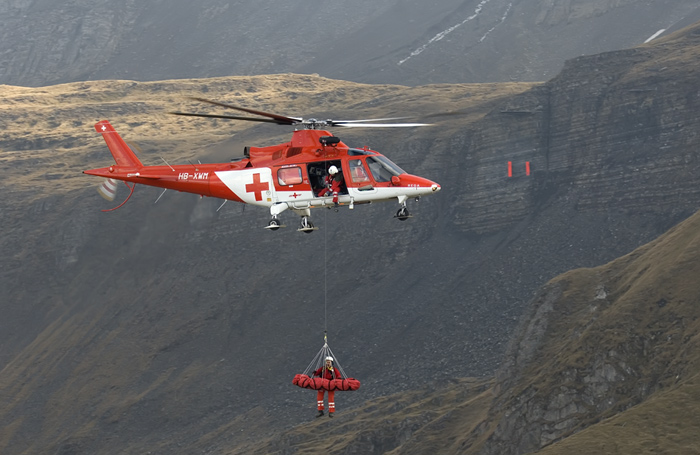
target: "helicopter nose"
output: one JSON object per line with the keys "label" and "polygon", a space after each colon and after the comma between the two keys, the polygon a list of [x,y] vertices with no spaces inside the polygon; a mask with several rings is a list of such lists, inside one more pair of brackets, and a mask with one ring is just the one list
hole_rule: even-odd
{"label": "helicopter nose", "polygon": [[427,191],[428,189],[433,193],[437,192],[442,188],[439,184],[428,179],[422,178],[420,178],[420,185],[421,187],[426,189]]}
{"label": "helicopter nose", "polygon": [[425,178],[413,175],[407,174],[403,174],[400,179],[402,186],[405,186],[415,188],[415,190],[421,194],[429,194],[438,192],[442,187],[437,183]]}

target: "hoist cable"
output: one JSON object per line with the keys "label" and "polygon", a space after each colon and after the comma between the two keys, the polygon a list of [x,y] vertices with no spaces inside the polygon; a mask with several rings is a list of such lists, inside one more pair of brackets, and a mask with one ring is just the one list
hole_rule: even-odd
{"label": "hoist cable", "polygon": [[[324,213],[324,339],[328,329],[327,304],[327,277],[328,273],[327,244],[327,233],[329,229],[328,223],[328,219],[327,210],[325,210]],[[325,338],[324,343],[326,342]]]}

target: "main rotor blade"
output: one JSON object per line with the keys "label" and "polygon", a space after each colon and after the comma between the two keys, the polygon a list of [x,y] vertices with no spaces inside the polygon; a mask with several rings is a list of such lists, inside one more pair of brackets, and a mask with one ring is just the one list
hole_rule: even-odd
{"label": "main rotor blade", "polygon": [[173,115],[186,116],[196,117],[215,118],[250,121],[257,122],[262,122],[273,123],[278,124],[287,125],[290,123],[278,121],[273,119],[259,118],[248,117],[227,115],[213,114],[186,113],[182,112],[168,112]]}
{"label": "main rotor blade", "polygon": [[450,111],[437,113],[427,114],[420,117],[422,118],[436,118],[445,117],[458,116],[469,115],[469,112],[456,110],[458,111]]}
{"label": "main rotor blade", "polygon": [[332,124],[334,125],[338,123],[342,124],[351,123],[357,123],[376,122],[389,121],[405,119],[411,117],[396,117],[394,118],[382,118],[368,119],[346,120],[331,120]]}
{"label": "main rotor blade", "polygon": [[266,117],[271,118],[275,120],[280,124],[287,124],[292,125],[303,121],[303,119],[294,117],[290,117],[272,113],[250,109],[219,102],[197,97],[192,97],[191,99],[202,102],[214,105],[249,113]]}
{"label": "main rotor blade", "polygon": [[381,128],[404,127],[410,127],[431,126],[431,124],[419,123],[374,123],[376,124],[368,123],[338,123],[334,122],[333,126],[345,127],[356,128]]}

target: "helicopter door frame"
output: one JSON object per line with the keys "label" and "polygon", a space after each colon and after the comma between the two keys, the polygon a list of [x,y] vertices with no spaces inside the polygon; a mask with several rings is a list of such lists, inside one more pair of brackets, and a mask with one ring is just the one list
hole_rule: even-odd
{"label": "helicopter door frame", "polygon": [[311,187],[306,168],[305,163],[296,163],[294,164],[288,164],[271,166],[272,181],[274,189],[274,195],[273,200],[275,203],[286,202],[296,202],[309,199],[309,196],[313,197],[311,193]]}
{"label": "helicopter door frame", "polygon": [[371,195],[375,195],[378,191],[376,183],[368,169],[364,157],[353,157],[347,161],[348,173],[350,177],[350,184],[347,185],[347,178],[346,181],[349,194],[356,200],[361,200]]}
{"label": "helicopter door frame", "polygon": [[349,190],[346,179],[346,169],[341,159],[328,159],[328,160],[309,162],[306,169],[310,186],[313,193],[313,198],[319,198],[318,194],[325,186],[325,178],[328,173],[327,171],[331,166],[335,166],[342,172],[343,178],[343,184],[339,193],[339,195],[345,195],[349,194]]}

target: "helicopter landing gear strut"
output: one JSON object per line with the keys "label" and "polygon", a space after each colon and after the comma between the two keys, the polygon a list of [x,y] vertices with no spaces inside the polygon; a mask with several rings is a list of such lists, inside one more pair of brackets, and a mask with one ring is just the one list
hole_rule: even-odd
{"label": "helicopter landing gear strut", "polygon": [[278,230],[281,227],[285,227],[285,226],[281,224],[277,216],[273,216],[271,220],[269,222],[265,229],[268,229],[274,231]]}
{"label": "helicopter landing gear strut", "polygon": [[298,230],[306,233],[310,233],[313,231],[319,229],[315,227],[311,221],[309,216],[302,216],[301,218],[300,227]]}
{"label": "helicopter landing gear strut", "polygon": [[[397,211],[395,217],[402,221],[404,221],[412,217],[407,207],[406,202],[408,198],[407,196],[399,196],[398,201],[400,205],[401,203],[401,208]],[[416,197],[415,200],[418,201],[420,197]]]}
{"label": "helicopter landing gear strut", "polygon": [[401,207],[396,213],[395,218],[400,219],[398,220],[404,221],[411,217],[410,213],[407,207],[405,202],[404,202]]}

